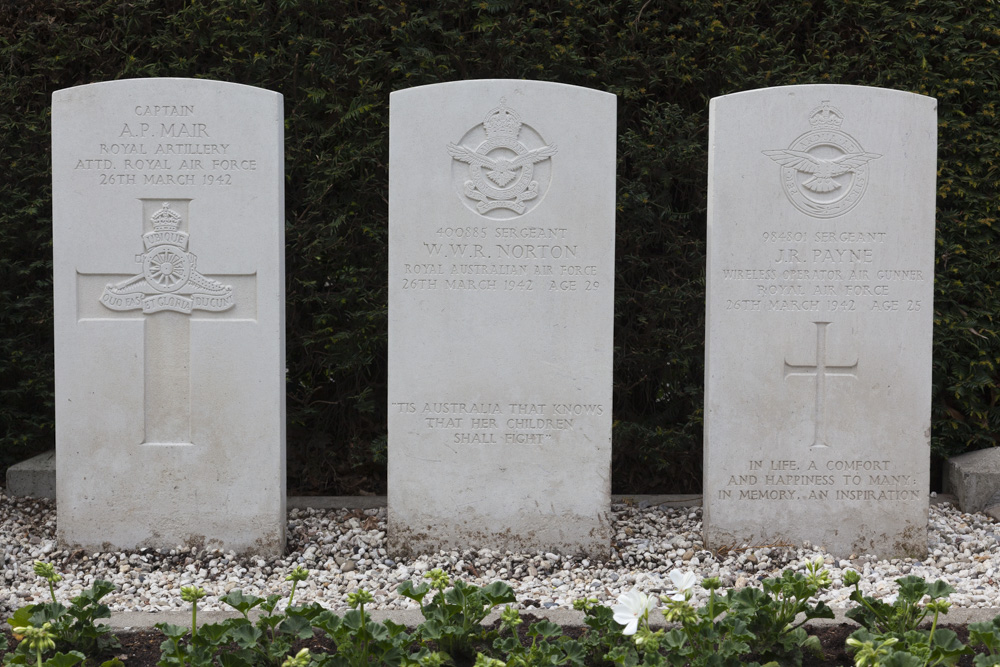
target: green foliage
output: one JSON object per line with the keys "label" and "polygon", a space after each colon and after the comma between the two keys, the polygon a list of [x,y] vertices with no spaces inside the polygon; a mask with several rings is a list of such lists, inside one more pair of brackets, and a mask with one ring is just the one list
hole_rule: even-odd
{"label": "green foliage", "polygon": [[767,86],[824,82],[880,86],[932,95],[939,100],[939,152],[932,445],[941,456],[994,445],[1000,432],[1000,335],[993,319],[1000,310],[999,178],[1000,18],[995,2],[891,0],[681,0],[661,4],[642,0],[547,0],[533,3],[451,0],[429,3],[303,0],[159,0],[123,4],[96,0],[25,0],[0,4],[0,97],[0,162],[5,172],[0,217],[0,467],[52,446],[54,430],[49,145],[51,93],[63,87],[129,77],[170,76],[213,78],[264,87],[284,94],[286,125],[286,228],[289,473],[298,489],[345,493],[378,489],[385,479],[388,94],[395,89],[461,79],[503,77],[556,81],[606,90],[619,96],[615,318],[613,487],[623,492],[699,490],[703,391],[704,282],[708,99],[714,96]]}
{"label": "green foliage", "polygon": [[[671,629],[664,634],[660,643],[666,648],[670,665],[681,667],[696,667],[714,665],[735,667],[747,663],[745,657],[752,651],[751,644],[755,637],[748,627],[744,618],[736,614],[729,614],[733,591],[727,591],[727,596],[718,596],[715,585],[711,585],[709,599],[706,605],[697,609],[691,607],[686,600],[672,600],[664,614],[668,622],[678,622],[680,627]],[[619,664],[628,665],[629,660],[621,661],[628,653],[621,652],[608,654]],[[649,663],[650,651],[646,651],[644,663]]]}
{"label": "green foliage", "polygon": [[[342,618],[316,603],[278,611],[280,596],[262,598],[234,591],[221,599],[240,613],[240,617],[197,628],[194,612],[191,628],[162,623],[155,626],[165,635],[159,667],[249,667],[268,665],[287,667],[366,667],[373,664],[394,667],[439,667],[456,662],[451,654],[433,650],[428,642],[462,649],[454,654],[470,657],[469,646],[477,649],[475,664],[484,667],[532,667],[536,665],[619,665],[623,667],[719,667],[744,665],[770,667],[802,664],[802,650],[817,648],[817,637],[806,635],[802,625],[809,619],[833,617],[825,603],[808,603],[831,583],[820,559],[807,564],[805,574],[788,570],[763,582],[762,590],[748,587],[719,594],[720,582],[714,578],[701,582],[709,592],[707,604],[696,609],[690,603],[696,579],[689,573],[671,577],[677,589],[665,602],[664,617],[673,627],[652,631],[647,617],[653,601],[636,590],[621,596],[612,609],[592,599],[577,600],[573,607],[585,613],[586,632],[577,640],[564,635],[560,626],[543,619],[528,627],[526,646],[516,631],[523,622],[513,605],[501,609],[499,632],[486,632],[480,622],[495,606],[515,602],[510,586],[500,581],[480,589],[450,578],[439,569],[426,574],[429,584],[402,583],[398,592],[420,604],[426,619],[410,635],[402,624],[372,622],[363,607],[374,598],[362,588],[346,596],[351,609]],[[956,664],[962,656],[974,655],[973,664],[982,667],[1000,664],[1000,615],[990,623],[969,624],[970,646],[963,645],[952,630],[937,628],[939,613],[947,611],[950,588],[943,582],[930,583],[913,576],[896,580],[901,590],[893,606],[854,594],[851,599],[861,604],[846,614],[863,626],[846,641],[858,667],[921,667]],[[21,608],[8,621],[19,644],[4,656],[4,665],[35,665],[39,667],[70,667],[84,661],[89,665],[118,640],[77,644],[82,650],[57,651],[73,630],[66,623],[67,610],[54,602]],[[333,654],[313,653],[306,647],[292,654],[293,643],[313,637],[316,629],[327,635],[337,647]],[[97,607],[105,585],[73,600],[83,606]],[[205,592],[195,587],[182,587],[182,599],[196,607]],[[305,568],[295,568],[287,578],[294,583],[308,578]],[[927,612],[935,614],[930,630],[916,629]],[[844,581],[858,593],[860,577],[851,571]],[[253,623],[248,614],[258,608],[266,613]],[[123,667],[115,657],[100,667]],[[7,650],[7,638],[0,633],[0,650]],[[972,647],[981,645],[987,652],[975,654]],[[36,567],[52,578],[55,570]],[[925,609],[914,612],[926,596]],[[104,616],[96,611],[89,618]]]}
{"label": "green foliage", "polygon": [[600,665],[608,662],[605,658],[610,652],[626,644],[629,639],[620,632],[621,628],[615,623],[612,610],[607,606],[599,604],[596,598],[574,600],[574,609],[584,612],[584,624],[587,629],[579,639],[587,660],[591,664]]}
{"label": "green foliage", "polygon": [[582,644],[563,635],[561,626],[544,619],[530,625],[526,633],[530,641],[530,646],[524,646],[518,636],[517,627],[522,621],[516,609],[509,607],[502,612],[501,626],[512,633],[509,637],[497,637],[492,646],[504,656],[507,667],[533,667],[537,665],[573,665],[577,667],[585,667],[586,650]]}
{"label": "green foliage", "polygon": [[[290,662],[292,666],[309,665],[310,657],[308,652],[291,656],[292,646],[298,641],[311,638],[319,618],[329,614],[319,603],[298,607],[291,606],[297,584],[309,578],[306,568],[296,566],[285,578],[293,584],[285,612],[276,612],[281,595],[270,595],[266,598],[248,595],[237,589],[219,599],[240,613],[241,617],[197,627],[197,604],[206,594],[203,589],[193,586],[182,587],[181,596],[184,601],[192,603],[192,621],[189,635],[187,628],[165,623],[155,625],[167,638],[161,645],[161,657],[158,667],[206,667],[218,663],[226,667],[278,667]],[[249,619],[250,612],[258,607],[264,612],[255,623]]]}
{"label": "green foliage", "polygon": [[[844,578],[844,584],[855,586],[849,598],[859,605],[847,611],[846,616],[872,632],[900,637],[907,632],[917,629],[928,614],[947,613],[948,604],[947,599],[954,590],[951,586],[942,580],[929,583],[919,576],[906,576],[896,580],[899,589],[896,599],[890,604],[878,599],[862,595],[859,586],[859,575],[851,570]],[[922,606],[923,597],[929,597],[928,603]]]}
{"label": "green foliage", "polygon": [[[307,639],[313,636],[312,619],[326,610],[317,604],[300,607],[290,607],[283,613],[275,613],[281,595],[270,595],[265,598],[244,594],[238,589],[220,598],[222,602],[237,610],[243,617],[225,623],[228,638],[240,648],[232,656],[244,666],[280,666],[288,655],[294,643],[301,639]],[[254,624],[249,618],[249,612],[258,607],[265,612]],[[294,578],[292,583],[297,583],[302,578]],[[295,594],[293,589],[290,599]]]}
{"label": "green foliage", "polygon": [[[940,613],[947,613],[950,603],[946,600],[955,589],[942,580],[928,583],[921,577],[907,576],[896,580],[900,590],[892,604],[860,594],[859,576],[856,572],[850,571],[844,575],[844,584],[855,586],[849,598],[859,605],[847,611],[846,615],[863,627],[854,632],[848,640],[848,650],[855,652],[857,664],[886,665],[955,665],[962,656],[973,654],[972,649],[961,643],[953,631],[937,627]],[[934,614],[930,630],[922,630],[918,627],[929,614]]]}
{"label": "green foliage", "polygon": [[[830,577],[821,559],[806,563],[805,574],[786,570],[780,577],[765,579],[762,589],[747,587],[738,590],[728,589],[723,596],[717,593],[720,583],[717,578],[705,579],[701,585],[709,591],[708,603],[696,609],[690,602],[696,579],[692,573],[671,572],[671,578],[678,590],[669,597],[660,598],[667,606],[663,613],[671,629],[652,631],[646,617],[649,601],[635,591],[620,596],[614,608],[602,608],[589,599],[573,606],[585,612],[585,622],[589,629],[580,642],[584,655],[612,662],[622,667],[670,665],[676,667],[719,667],[763,664],[767,667],[802,665],[806,650],[823,657],[818,638],[807,633],[803,626],[807,621],[818,618],[833,618],[833,611],[824,603],[809,604],[810,600],[830,585]],[[616,640],[613,629],[616,621],[626,626]],[[634,631],[631,642],[622,640],[622,634]],[[638,627],[625,625],[638,618]]]}
{"label": "green foliage", "polygon": [[991,622],[981,622],[968,624],[970,647],[976,647],[981,645],[986,648],[986,653],[977,655],[974,661],[975,667],[985,667],[995,665],[1000,665],[1000,616],[996,616]]}
{"label": "green foliage", "polygon": [[834,612],[823,601],[811,605],[808,601],[830,586],[829,573],[823,568],[821,560],[809,563],[806,574],[785,570],[780,577],[764,579],[761,590],[749,587],[736,591],[727,592],[730,614],[742,617],[754,639],[751,643],[752,651],[764,660],[773,661],[785,666],[801,666],[805,652],[822,655],[818,638],[808,634],[802,626],[810,620],[821,618],[834,618]]}
{"label": "green foliage", "polygon": [[[410,635],[405,632],[405,626],[387,620],[383,623],[374,622],[364,613],[363,604],[359,608],[350,610],[341,618],[331,612],[326,611],[317,615],[313,622],[315,626],[327,634],[337,647],[336,655],[324,657],[321,662],[324,666],[337,667],[362,667],[372,664],[396,667],[404,662],[405,652],[411,641]],[[423,651],[414,658],[414,665],[422,659],[426,661],[436,655],[428,651]]]}
{"label": "green foliage", "polygon": [[187,628],[167,623],[159,623],[154,626],[165,635],[166,639],[161,644],[161,658],[157,663],[158,667],[205,667],[214,664],[214,656],[218,646],[223,643],[226,637],[225,631],[213,632],[214,628],[206,626],[202,628],[206,631],[186,642]]}
{"label": "green foliage", "polygon": [[[114,585],[104,580],[96,579],[91,587],[72,599],[68,608],[57,601],[52,585],[61,579],[50,563],[35,560],[34,573],[48,581],[53,602],[28,605],[20,608],[7,620],[15,635],[25,637],[14,650],[4,656],[4,665],[46,665],[50,667],[69,667],[89,657],[103,656],[120,645],[108,625],[95,623],[100,619],[110,618],[110,608],[99,601],[114,590]],[[0,634],[0,649],[6,650],[6,638]],[[113,659],[101,666],[115,667]],[[43,661],[43,656],[50,651],[55,654]]]}
{"label": "green foliage", "polygon": [[[468,658],[474,655],[473,642],[495,640],[497,632],[488,631],[480,624],[496,606],[517,601],[509,584],[498,581],[482,588],[457,580],[448,588],[452,582],[444,572],[436,568],[423,576],[431,581],[415,587],[412,581],[405,581],[396,589],[399,594],[419,603],[424,620],[417,634],[425,646],[428,641],[434,641],[443,652],[453,657],[460,656]],[[425,605],[424,599],[432,589],[437,590]]]}

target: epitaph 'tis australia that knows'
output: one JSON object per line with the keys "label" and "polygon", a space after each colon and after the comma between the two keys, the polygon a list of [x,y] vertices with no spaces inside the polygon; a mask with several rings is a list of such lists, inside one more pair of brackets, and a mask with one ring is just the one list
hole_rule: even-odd
{"label": "epitaph 'tis australia that knows'", "polygon": [[877,88],[819,85],[762,89],[712,99],[710,111],[704,491],[704,532],[708,548],[812,543],[836,554],[919,555],[925,553],[928,497],[936,145],[936,100],[924,96]]}
{"label": "epitaph 'tis australia that knows'", "polygon": [[615,96],[598,91],[544,82],[488,80],[431,85],[391,93],[390,104],[388,539],[394,553],[417,553],[447,548],[541,549],[606,556],[610,545],[610,461],[615,152]]}

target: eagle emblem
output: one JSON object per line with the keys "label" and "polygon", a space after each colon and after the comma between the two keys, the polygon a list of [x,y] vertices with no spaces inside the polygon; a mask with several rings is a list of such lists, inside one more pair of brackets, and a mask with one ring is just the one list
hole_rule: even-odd
{"label": "eagle emblem", "polygon": [[828,218],[843,215],[857,205],[865,191],[868,181],[868,163],[883,156],[879,154],[865,151],[855,139],[839,129],[844,119],[843,113],[825,101],[810,113],[810,123],[815,129],[799,137],[786,149],[762,151],[764,155],[781,165],[783,187],[791,203],[801,211],[813,217]]}
{"label": "eagle emblem", "polygon": [[[447,153],[456,161],[468,164],[468,175],[461,188],[466,198],[478,202],[474,207],[481,215],[499,209],[509,210],[521,215],[527,210],[525,202],[536,199],[540,193],[540,180],[535,177],[536,165],[549,159],[557,153],[557,147],[553,144],[529,149],[521,139],[523,124],[518,113],[508,106],[505,98],[501,98],[500,105],[487,113],[481,126],[487,137],[473,149],[461,143],[448,143]],[[471,131],[462,141],[468,141]]]}

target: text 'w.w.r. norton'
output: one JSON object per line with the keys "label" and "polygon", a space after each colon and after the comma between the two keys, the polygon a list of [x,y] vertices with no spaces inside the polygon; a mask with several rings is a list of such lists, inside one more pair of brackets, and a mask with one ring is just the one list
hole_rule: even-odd
{"label": "text 'w.w.r. norton'", "polygon": [[567,85],[529,81],[485,80],[432,85],[394,92],[390,97],[390,139],[388,540],[394,553],[421,553],[446,548],[481,547],[609,554],[612,321],[614,265],[615,156],[615,96]]}

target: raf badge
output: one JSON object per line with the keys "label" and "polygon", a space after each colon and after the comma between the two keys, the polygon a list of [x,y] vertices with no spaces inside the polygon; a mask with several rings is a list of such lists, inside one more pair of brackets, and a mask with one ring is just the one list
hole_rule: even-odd
{"label": "raf badge", "polygon": [[845,214],[857,205],[865,192],[868,181],[868,163],[882,155],[865,151],[855,139],[839,129],[844,121],[843,113],[825,101],[810,113],[809,121],[813,129],[794,140],[788,149],[762,151],[781,166],[781,182],[787,197],[797,209],[810,216],[820,218],[832,218]]}
{"label": "raf badge", "polygon": [[481,215],[498,210],[508,210],[520,215],[529,209],[525,203],[537,199],[548,185],[550,171],[546,168],[543,177],[536,173],[541,163],[550,164],[549,158],[557,153],[556,145],[546,145],[537,132],[523,124],[518,113],[506,105],[506,99],[501,98],[500,105],[487,113],[482,124],[466,134],[458,144],[448,143],[447,152],[457,161],[468,164],[468,172],[462,183],[462,191],[469,200],[477,201],[475,208]]}

